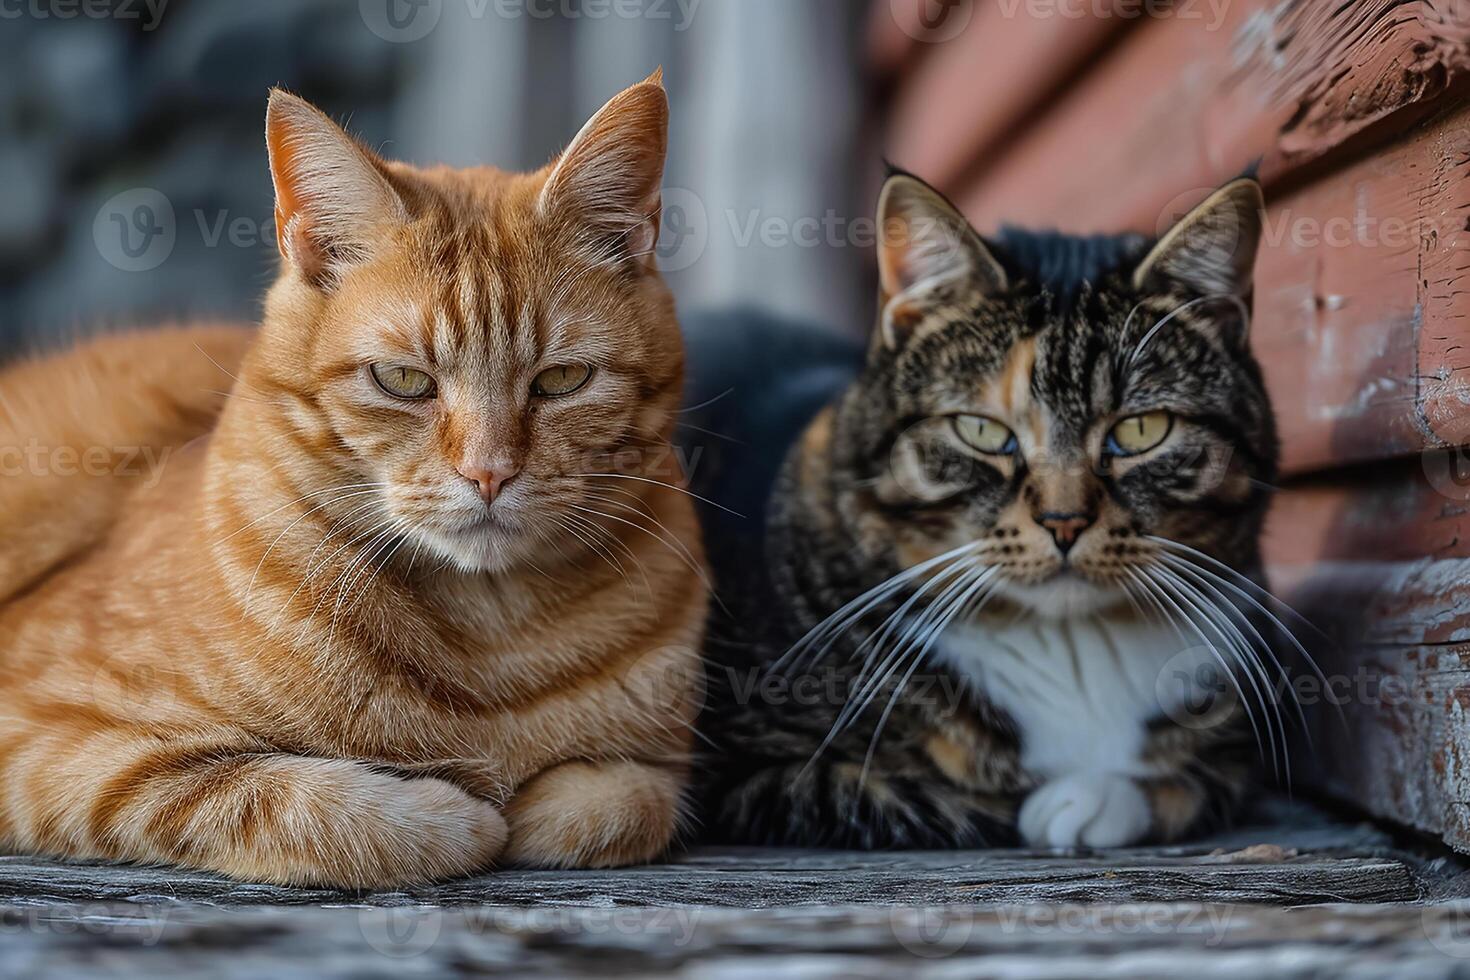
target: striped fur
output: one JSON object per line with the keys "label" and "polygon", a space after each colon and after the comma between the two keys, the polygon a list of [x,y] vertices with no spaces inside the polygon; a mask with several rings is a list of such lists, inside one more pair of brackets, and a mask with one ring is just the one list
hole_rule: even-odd
{"label": "striped fur", "polygon": [[[0,446],[154,447],[167,461],[149,474],[36,472],[0,482],[0,686],[0,846],[36,853],[186,864],[268,882],[358,887],[399,886],[501,864],[598,867],[646,860],[666,849],[678,830],[700,674],[697,652],[706,605],[699,532],[668,446],[682,387],[682,350],[669,291],[627,237],[579,208],[578,187],[657,195],[667,105],[657,76],[613,99],[578,138],[579,165],[518,176],[493,170],[420,170],[376,159],[303,101],[275,93],[269,126],[284,260],[259,332],[199,327],[119,336],[11,367],[0,376]],[[369,363],[412,363],[438,380],[437,397],[415,402],[392,399],[371,381]],[[534,397],[530,382],[548,363],[591,364],[587,387],[562,398]],[[511,458],[520,470],[489,506],[459,469],[485,458]],[[626,165],[628,143],[644,147],[636,165]],[[342,192],[358,202],[343,221]],[[559,173],[555,201],[541,191]]]}

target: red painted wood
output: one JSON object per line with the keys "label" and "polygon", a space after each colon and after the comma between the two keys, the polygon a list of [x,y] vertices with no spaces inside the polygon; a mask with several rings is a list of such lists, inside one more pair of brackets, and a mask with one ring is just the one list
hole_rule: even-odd
{"label": "red painted wood", "polygon": [[983,230],[1003,221],[1063,226],[1076,231],[1155,230],[1170,200],[1191,190],[1215,186],[1259,160],[1268,185],[1309,165],[1340,157],[1370,137],[1393,132],[1423,116],[1437,97],[1460,86],[1470,70],[1470,0],[1364,0],[1349,4],[1298,3],[1293,0],[1238,0],[1228,5],[1218,30],[1207,20],[1167,17],[1145,22],[1110,53],[1084,83],[1074,86],[1042,121],[1018,139],[959,196],[960,203]]}
{"label": "red painted wood", "polygon": [[934,46],[934,50],[914,66],[894,98],[884,152],[888,159],[948,191],[959,188],[966,173],[996,152],[999,146],[1030,119],[1046,111],[1045,103],[1084,63],[1131,21],[1087,12],[1081,17],[1036,17],[1024,15],[1025,0],[1014,3],[987,3],[976,10],[972,24],[957,38]]}
{"label": "red painted wood", "polygon": [[1264,246],[1257,267],[1257,311],[1253,340],[1273,397],[1283,439],[1283,459],[1292,473],[1415,453],[1444,443],[1470,443],[1467,404],[1470,388],[1470,231],[1470,111],[1464,111],[1421,128],[1398,144],[1273,204],[1268,213]]}

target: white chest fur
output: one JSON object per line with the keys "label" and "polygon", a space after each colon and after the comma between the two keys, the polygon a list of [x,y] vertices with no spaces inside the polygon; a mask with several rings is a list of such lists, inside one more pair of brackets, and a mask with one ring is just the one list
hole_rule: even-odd
{"label": "white chest fur", "polygon": [[1130,609],[1078,618],[984,620],[950,628],[936,645],[936,654],[947,667],[1011,717],[1019,729],[1023,766],[1048,781],[1075,773],[1111,773],[1128,777],[1152,774],[1141,759],[1151,719],[1176,716],[1184,698],[1191,696],[1190,679],[1201,676],[1201,667],[1214,661],[1210,651],[1169,626],[1141,619]]}

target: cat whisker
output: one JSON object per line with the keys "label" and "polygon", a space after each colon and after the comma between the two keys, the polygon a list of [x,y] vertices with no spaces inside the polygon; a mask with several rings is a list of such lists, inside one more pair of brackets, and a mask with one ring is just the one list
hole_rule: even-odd
{"label": "cat whisker", "polygon": [[[269,629],[272,633],[285,615],[298,594],[340,554],[359,542],[375,537],[380,530],[392,523],[393,518],[383,518],[379,515],[374,515],[379,521],[366,531],[356,535],[348,534],[348,539],[332,551],[313,568],[308,568],[296,590],[283,605]],[[332,586],[328,586],[322,593],[303,626],[293,645],[298,645],[317,610],[332,590]],[[335,524],[324,537],[318,549],[339,532]],[[347,523],[348,529],[358,524],[365,518],[357,518]],[[341,574],[345,574],[352,564],[351,560]]]}
{"label": "cat whisker", "polygon": [[1310,735],[1303,707],[1294,687],[1290,685],[1290,673],[1277,655],[1274,648],[1255,627],[1248,616],[1217,587],[1205,571],[1172,555],[1166,554],[1160,556],[1166,564],[1180,574],[1189,578],[1199,590],[1207,592],[1216,606],[1249,630],[1257,649],[1269,656],[1276,671],[1292,695],[1303,733],[1310,740]]}
{"label": "cat whisker", "polygon": [[[873,652],[865,659],[863,668],[858,672],[859,686],[849,697],[824,739],[807,763],[808,767],[860,716],[881,689],[883,684],[898,668],[909,649],[902,641],[889,653],[883,654],[883,645],[886,638],[928,589],[952,575],[957,575],[959,581],[944,587],[939,597],[918,619],[919,624],[936,609],[945,610],[947,600],[967,584],[969,575],[975,571],[978,560],[972,559],[966,563],[946,568],[925,582],[896,610],[886,618],[880,631],[869,635],[853,656],[865,646],[877,639]],[[877,655],[883,658],[866,682],[860,680],[868,671],[868,665]],[[994,569],[985,569],[981,574],[992,573]]]}
{"label": "cat whisker", "polygon": [[313,567],[312,563],[316,556],[339,533],[339,529],[351,528],[365,520],[382,515],[372,513],[375,501],[369,501],[354,508],[341,518],[331,524],[303,563],[307,570],[296,588],[283,604],[268,628],[268,632],[273,632],[296,598],[314,576],[338,554],[350,545],[350,540],[344,543],[325,557],[319,565]]}
{"label": "cat whisker", "polygon": [[680,486],[655,479],[624,474],[594,473],[580,474],[585,477],[616,479],[626,479],[671,489],[737,517],[744,519],[745,515],[739,513],[715,501],[709,499]]}
{"label": "cat whisker", "polygon": [[[253,388],[239,377],[224,367],[197,342],[193,342],[194,348],[225,375],[235,381],[240,388],[252,391],[269,399],[269,393]],[[266,404],[278,404],[278,401],[270,401]]]}
{"label": "cat whisker", "polygon": [[[602,494],[589,491],[584,494],[586,500],[621,508],[623,512],[648,521],[676,542],[680,541],[679,537],[660,520],[654,514],[645,500],[625,491],[619,491],[625,496],[632,500],[631,504]],[[693,561],[693,556],[687,547],[682,547],[683,552]]]}
{"label": "cat whisker", "polygon": [[[1206,625],[1218,636],[1243,670],[1265,718],[1272,756],[1271,763],[1278,779],[1285,773],[1285,784],[1290,788],[1291,778],[1289,747],[1279,701],[1272,690],[1271,679],[1255,652],[1221,610],[1179,576],[1164,568],[1156,568],[1152,570],[1174,597],[1198,614]],[[1277,755],[1277,739],[1280,747],[1279,762]]]}
{"label": "cat whisker", "polygon": [[992,567],[975,576],[966,590],[952,601],[941,617],[932,622],[923,634],[912,664],[896,686],[877,722],[865,756],[858,782],[859,793],[864,785],[884,729],[901,693],[909,683],[915,670],[925,660],[932,645],[943,633],[954,619],[961,615],[975,615],[996,591],[993,579],[996,570]]}
{"label": "cat whisker", "polygon": [[[844,709],[838,720],[838,731],[851,725],[898,667],[908,652],[921,647],[914,641],[924,639],[922,650],[926,652],[930,641],[938,635],[932,631],[935,625],[947,625],[946,616],[952,603],[968,592],[976,580],[983,582],[992,578],[997,571],[992,567],[981,567],[976,559],[959,569],[957,580],[944,588],[939,595],[917,616],[912,619],[894,644],[893,651],[883,662]],[[901,622],[907,613],[901,608],[890,618],[890,622]]]}
{"label": "cat whisker", "polygon": [[[1281,599],[1249,578],[1223,562],[1204,552],[1169,538],[1155,535],[1145,535],[1146,539],[1164,548],[1173,550],[1200,568],[1201,562],[1217,571],[1223,576],[1222,582],[1238,582],[1239,586],[1232,584],[1231,589],[1238,592],[1241,588],[1257,596],[1261,596],[1279,608],[1291,618],[1314,633],[1322,639],[1331,642],[1330,638],[1308,619],[1297,612]],[[1276,619],[1276,625],[1294,639],[1294,634]],[[1269,609],[1265,608],[1253,598],[1252,603],[1264,613],[1271,614]],[[1318,675],[1325,683],[1326,677]]]}
{"label": "cat whisker", "polygon": [[[341,589],[330,620],[326,644],[330,648],[334,640],[338,620],[345,603],[349,611],[368,593],[374,581],[408,539],[405,534],[409,527],[405,520],[399,518],[389,530],[383,543],[361,562],[361,566],[351,581],[347,582]],[[371,571],[357,595],[348,603],[348,597],[354,584],[371,567]]]}
{"label": "cat whisker", "polygon": [[[870,644],[872,649],[863,659],[863,665],[856,674],[857,688],[849,696],[818,752],[822,750],[845,729],[850,721],[881,684],[891,673],[890,667],[899,657],[904,649],[902,641],[889,650],[885,643],[894,630],[904,623],[908,611],[921,600],[927,591],[951,577],[957,578],[960,582],[947,584],[940,589],[940,597],[923,610],[920,616],[907,624],[911,631],[914,622],[920,622],[941,603],[955,585],[963,583],[967,572],[975,567],[976,559],[943,569],[922,583],[899,607],[888,614],[878,628],[868,634],[851,655],[853,659],[857,659]],[[879,662],[869,675],[874,659]]]}
{"label": "cat whisker", "polygon": [[369,565],[373,557],[388,543],[392,541],[400,522],[399,518],[389,518],[371,537],[367,543],[355,554],[351,556],[340,575],[328,586],[307,618],[297,639],[297,644],[301,641],[322,605],[335,593],[337,597],[329,625],[327,645],[330,646],[335,629],[335,622],[347,592]]}
{"label": "cat whisker", "polygon": [[[1161,605],[1167,605],[1174,615],[1165,617],[1177,627],[1181,625],[1186,626],[1217,661],[1227,678],[1234,680],[1237,675],[1230,663],[1209,638],[1200,626],[1169,594],[1166,588],[1150,574],[1150,569],[1133,569],[1130,573],[1138,576],[1138,581],[1145,586],[1145,592]],[[1262,740],[1261,728],[1255,710],[1238,681],[1235,685],[1255,738],[1258,752],[1262,758],[1267,758],[1266,742]],[[1274,734],[1270,734],[1271,750],[1270,755],[1274,760]]]}
{"label": "cat whisker", "polygon": [[242,613],[248,613],[250,600],[257,578],[267,559],[279,542],[296,527],[314,513],[324,508],[338,504],[348,499],[378,493],[377,488],[370,488],[346,493],[316,505],[306,511],[289,524],[271,543],[260,558],[248,584],[242,604]]}
{"label": "cat whisker", "polygon": [[310,492],[276,508],[253,520],[221,539],[221,543],[226,542],[246,531],[279,512],[304,501],[323,494],[334,492],[367,488],[386,488],[388,483],[363,483],[329,487]]}
{"label": "cat whisker", "polygon": [[671,541],[654,531],[627,519],[592,508],[586,508],[575,504],[570,506],[577,511],[625,525],[648,535],[662,544],[696,574],[713,594],[713,585],[704,569],[683,544],[676,537]]}
{"label": "cat whisker", "polygon": [[730,387],[718,395],[696,405],[677,410],[675,414],[683,414],[700,410],[719,401],[735,392],[736,388]]}
{"label": "cat whisker", "polygon": [[[1161,547],[1174,552],[1176,557],[1188,561],[1198,573],[1209,577],[1217,584],[1240,598],[1267,619],[1274,629],[1283,635],[1308,666],[1326,691],[1331,688],[1330,681],[1302,642],[1272,609],[1267,607],[1257,596],[1263,597],[1286,615],[1313,632],[1329,644],[1333,642],[1325,633],[1283,601],[1228,565],[1201,551],[1168,538],[1150,535],[1148,539]],[[1347,721],[1340,704],[1334,704],[1340,723],[1346,728]]]}
{"label": "cat whisker", "polygon": [[831,644],[864,615],[906,584],[929,570],[964,557],[982,548],[985,543],[977,541],[961,546],[922,562],[894,575],[850,600],[815,625],[769,666],[768,673],[774,673],[782,669],[793,657],[797,657],[824,636],[832,637],[815,659],[825,655]]}
{"label": "cat whisker", "polygon": [[1136,362],[1149,342],[1169,323],[1177,317],[1192,308],[1207,302],[1227,300],[1237,304],[1243,323],[1250,324],[1250,309],[1241,297],[1230,293],[1218,293],[1196,298],[1179,306],[1157,322],[1148,330],[1133,351],[1127,363],[1127,367],[1131,368]]}

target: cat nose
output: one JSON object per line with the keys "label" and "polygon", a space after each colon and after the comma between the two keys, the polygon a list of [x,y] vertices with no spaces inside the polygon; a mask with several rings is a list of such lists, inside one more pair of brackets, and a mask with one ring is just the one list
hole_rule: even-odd
{"label": "cat nose", "polygon": [[1064,557],[1068,554],[1078,538],[1094,521],[1094,516],[1079,512],[1066,513],[1046,512],[1039,516],[1038,523],[1048,531]]}
{"label": "cat nose", "polygon": [[458,471],[461,475],[474,484],[487,505],[492,503],[506,484],[520,472],[519,464],[509,460],[503,459],[488,463],[466,463],[459,466]]}

